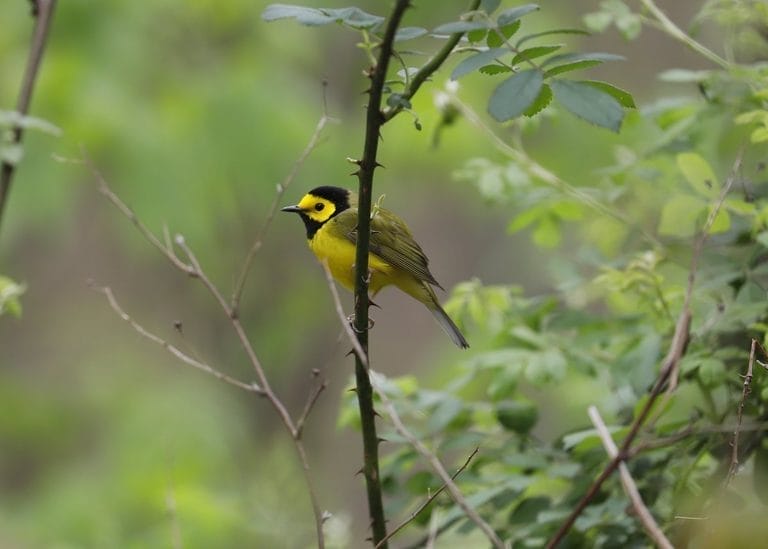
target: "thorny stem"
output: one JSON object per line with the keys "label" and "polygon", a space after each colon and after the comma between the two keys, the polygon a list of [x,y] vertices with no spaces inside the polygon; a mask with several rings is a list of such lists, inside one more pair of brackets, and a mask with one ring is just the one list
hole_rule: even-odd
{"label": "thorny stem", "polygon": [[[57,0],[32,0],[32,14],[35,19],[35,24],[29,53],[16,108],[19,115],[24,116],[28,113],[34,89],[50,28],[52,18]],[[0,165],[0,221],[1,221],[10,190],[11,185],[15,170],[15,164],[4,160]],[[13,128],[11,139],[13,144],[20,144],[23,137],[23,128],[19,124]]]}
{"label": "thorny stem", "polygon": [[[392,53],[395,34],[405,12],[410,5],[409,0],[397,0],[385,29],[376,63],[370,70],[369,102],[366,113],[366,126],[363,155],[358,164],[359,193],[357,239],[355,261],[355,329],[365,360],[359,355],[355,355],[356,392],[360,411],[363,445],[363,473],[365,478],[373,544],[379,544],[386,536],[386,523],[383,505],[381,482],[379,473],[378,438],[376,431],[373,395],[368,369],[370,362],[368,351],[368,257],[370,246],[371,201],[374,172],[378,164],[377,157],[381,126],[385,121],[381,109],[384,86]],[[386,542],[382,547],[387,548]]]}

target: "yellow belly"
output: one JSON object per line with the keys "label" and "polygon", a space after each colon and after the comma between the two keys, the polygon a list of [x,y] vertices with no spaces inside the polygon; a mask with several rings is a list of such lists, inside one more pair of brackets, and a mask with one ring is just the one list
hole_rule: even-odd
{"label": "yellow belly", "polygon": [[[350,290],[354,290],[355,245],[345,238],[340,238],[322,229],[317,231],[312,239],[308,241],[310,248],[321,262],[326,262],[333,276],[341,285]],[[392,277],[395,269],[376,255],[369,254],[369,269],[371,276],[369,284],[370,292],[375,294],[384,286],[395,283]]]}

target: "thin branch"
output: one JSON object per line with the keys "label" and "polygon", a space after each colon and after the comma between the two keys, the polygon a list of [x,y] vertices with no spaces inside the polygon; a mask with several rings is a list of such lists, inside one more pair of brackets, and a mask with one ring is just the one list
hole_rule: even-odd
{"label": "thin branch", "polygon": [[367,356],[356,336],[354,332],[351,324],[344,312],[340,297],[329,268],[326,261],[321,263],[329,289],[331,293],[336,311],[342,325],[345,334],[353,347],[353,351],[366,368],[368,367]]}
{"label": "thin branch", "polygon": [[[37,0],[32,2],[32,15],[35,19],[35,23],[31,45],[23,77],[19,96],[17,101],[16,110],[22,117],[28,114],[31,101],[50,29],[53,14],[57,0]],[[0,165],[0,221],[1,221],[10,190],[11,185],[15,171],[15,163],[4,161]],[[17,125],[13,128],[11,140],[13,144],[21,144],[23,136],[23,129],[21,125]]]}
{"label": "thin branch", "polygon": [[113,292],[110,287],[100,287],[92,286],[95,290],[105,295],[111,307],[119,317],[131,325],[131,326],[139,335],[159,345],[179,360],[212,376],[222,381],[250,392],[264,396],[264,391],[255,383],[246,383],[231,377],[205,363],[198,360],[188,355],[159,336],[149,331],[131,317],[125,311],[116,299]]}
{"label": "thin branch", "polygon": [[[284,404],[271,388],[268,379],[243,326],[222,294],[205,272],[196,256],[181,235],[176,235],[174,242],[186,255],[187,262],[181,260],[175,253],[170,244],[163,244],[139,219],[136,215],[112,190],[112,189],[84,153],[84,160],[96,178],[101,192],[108,198],[113,205],[131,221],[149,243],[159,250],[174,266],[184,273],[199,280],[219,305],[229,321],[258,378],[260,395],[267,399],[280,418],[285,428],[290,435],[300,460],[314,516],[317,541],[319,549],[324,549],[324,536],[322,527],[324,519],[310,473],[309,463],[304,446],[301,440],[301,434]],[[167,229],[164,237],[168,242]]]}
{"label": "thin branch", "polygon": [[681,29],[660,9],[656,5],[653,0],[641,0],[641,4],[648,10],[658,23],[657,27],[670,36],[680,41],[715,64],[727,70],[732,68],[732,64],[703,45],[695,40]]}
{"label": "thin branch", "polygon": [[[414,96],[421,86],[435,71],[439,69],[449,56],[465,33],[461,32],[450,35],[442,48],[429,59],[427,63],[420,68],[413,76],[403,92],[401,94],[402,100],[407,101]],[[397,106],[389,107],[383,114],[383,121],[387,122],[403,110],[403,102],[398,102]],[[469,11],[477,10],[480,4],[480,0],[472,0],[469,7]]]}
{"label": "thin branch", "polygon": [[[169,241],[166,245],[155,236],[153,232],[146,227],[136,215],[134,211],[113,191],[101,173],[92,162],[84,148],[81,152],[82,161],[88,168],[96,180],[100,191],[138,230],[145,239],[160,252],[178,269],[190,276],[196,276],[192,266],[180,260],[173,250]],[[167,228],[165,232],[167,235]]]}
{"label": "thin branch", "polygon": [[[444,483],[440,488],[435,491],[423,502],[403,521],[399,525],[392,529],[384,539],[376,545],[374,549],[379,549],[383,543],[391,538],[411,522],[425,509],[446,489],[447,485]],[[461,466],[456,471],[451,477],[453,481],[465,470],[471,461],[478,452],[480,447],[476,447]],[[431,528],[429,533],[433,534]]]}
{"label": "thin branch", "polygon": [[[576,520],[596,495],[605,481],[631,453],[631,446],[641,429],[645,424],[655,404],[668,382],[673,386],[677,375],[679,364],[686,351],[690,335],[690,327],[692,318],[691,304],[699,260],[713,223],[723,204],[740,170],[744,150],[743,146],[738,152],[730,173],[712,210],[694,244],[684,302],[678,318],[668,352],[664,359],[658,376],[643,407],[631,425],[618,453],[605,467],[582,497],[554,535],[547,544],[548,549],[554,548],[561,542]],[[668,398],[671,392],[667,392]]]}
{"label": "thin branch", "polygon": [[323,96],[324,110],[306,146],[287,175],[277,186],[277,190],[262,227],[257,233],[244,261],[230,301],[233,314],[238,315],[240,304],[246,281],[256,255],[263,245],[263,241],[270,227],[283,195],[295,178],[309,156],[317,146],[321,135],[324,129],[333,119],[328,116],[325,95],[325,89],[326,83],[324,82]]}
{"label": "thin branch", "polygon": [[725,484],[727,486],[736,474],[739,467],[739,457],[738,453],[740,432],[742,423],[744,407],[748,396],[751,390],[751,384],[753,377],[753,370],[755,359],[757,340],[752,338],[747,370],[743,381],[742,396],[738,407],[737,422],[733,434],[733,438],[731,442],[732,450],[730,466],[726,477]]}
{"label": "thin branch", "polygon": [[[306,402],[301,415],[296,422],[296,437],[300,439],[303,433],[303,429],[307,419],[322,393],[327,388],[327,380],[322,379],[311,392]],[[320,373],[316,369],[315,372]]]}
{"label": "thin branch", "polygon": [[[649,536],[657,546],[663,549],[673,549],[673,546],[661,530],[652,515],[643,501],[636,484],[625,462],[621,462],[619,466],[619,472],[624,489],[639,519]],[[588,414],[600,437],[607,454],[614,459],[618,456],[618,449],[596,407],[591,405],[588,409]]]}
{"label": "thin branch", "polygon": [[383,389],[375,386],[376,391],[385,407],[386,412],[399,434],[405,438],[409,443],[430,465],[434,471],[441,479],[452,498],[470,520],[476,524],[496,548],[504,549],[505,545],[493,529],[469,504],[437,456],[426,447],[423,442],[407,429],[396,411],[392,402],[388,397]]}

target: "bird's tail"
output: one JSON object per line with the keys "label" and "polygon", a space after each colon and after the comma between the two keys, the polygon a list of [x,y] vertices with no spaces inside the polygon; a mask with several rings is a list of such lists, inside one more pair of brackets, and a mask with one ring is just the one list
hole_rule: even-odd
{"label": "bird's tail", "polygon": [[469,344],[459,329],[453,321],[437,302],[435,302],[428,307],[441,327],[457,346],[463,349],[469,348]]}

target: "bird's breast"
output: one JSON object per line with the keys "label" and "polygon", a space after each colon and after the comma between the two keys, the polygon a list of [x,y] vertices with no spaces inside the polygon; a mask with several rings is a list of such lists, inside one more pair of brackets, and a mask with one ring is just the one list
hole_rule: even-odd
{"label": "bird's breast", "polygon": [[[339,228],[327,224],[314,234],[313,238],[308,240],[309,247],[321,262],[326,262],[333,276],[341,285],[350,290],[354,289],[355,244],[344,236],[336,234],[335,229]],[[375,293],[384,286],[393,283],[390,279],[393,269],[390,265],[374,254],[369,254],[369,270],[371,274],[371,279],[369,285],[371,293]]]}

